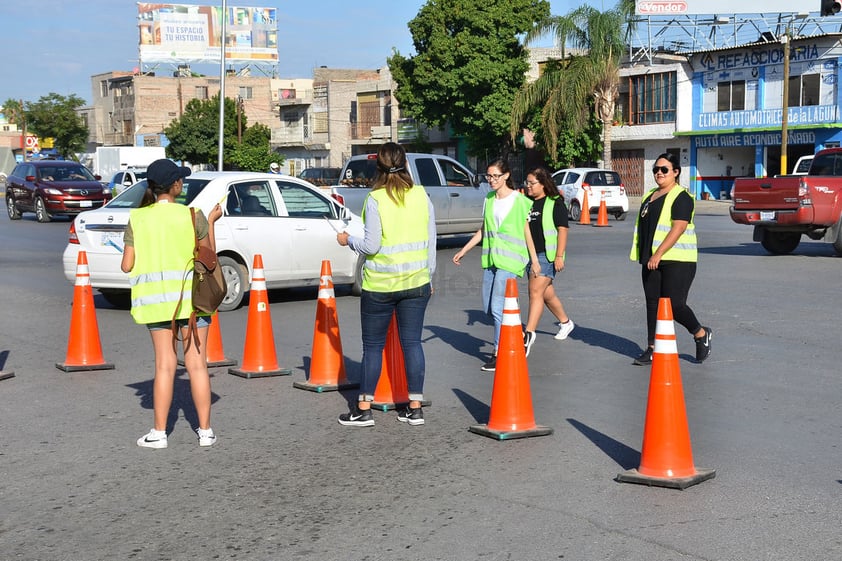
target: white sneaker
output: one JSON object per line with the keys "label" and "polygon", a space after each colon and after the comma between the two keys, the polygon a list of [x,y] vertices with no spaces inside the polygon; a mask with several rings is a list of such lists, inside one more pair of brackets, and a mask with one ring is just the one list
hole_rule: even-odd
{"label": "white sneaker", "polygon": [[199,446],[203,447],[207,447],[211,446],[217,442],[217,438],[211,428],[207,429],[203,429],[199,428],[197,432],[199,440]]}
{"label": "white sneaker", "polygon": [[558,340],[565,340],[575,327],[575,325],[570,318],[566,323],[559,323],[560,327],[558,333],[553,337]]}
{"label": "white sneaker", "polygon": [[167,448],[168,445],[166,432],[153,429],[148,433],[137,440],[138,446],[156,449],[160,449]]}

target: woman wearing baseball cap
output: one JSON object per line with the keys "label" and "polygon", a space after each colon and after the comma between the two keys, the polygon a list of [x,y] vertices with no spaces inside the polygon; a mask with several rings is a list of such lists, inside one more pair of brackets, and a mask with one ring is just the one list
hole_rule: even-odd
{"label": "woman wearing baseball cap", "polygon": [[[207,332],[212,318],[204,316],[197,317],[199,345],[189,345],[187,321],[192,311],[191,281],[184,282],[185,272],[191,272],[194,246],[194,226],[189,208],[175,201],[183,189],[183,179],[192,173],[189,168],[182,167],[167,159],[158,159],[147,168],[148,192],[140,208],[131,210],[124,237],[124,250],[121,267],[130,276],[132,305],[131,313],[137,323],[146,325],[151,335],[155,356],[155,372],[153,386],[154,428],[136,441],[139,447],[167,448],[167,420],[172,401],[177,361],[173,340],[172,319],[176,317],[184,348],[184,362],[189,376],[191,391],[198,420],[197,434],[200,446],[212,446],[217,439],[210,425],[211,390],[206,357]],[[195,210],[195,230],[200,244],[215,251],[214,225],[223,213],[218,203],[206,218],[200,209]]]}

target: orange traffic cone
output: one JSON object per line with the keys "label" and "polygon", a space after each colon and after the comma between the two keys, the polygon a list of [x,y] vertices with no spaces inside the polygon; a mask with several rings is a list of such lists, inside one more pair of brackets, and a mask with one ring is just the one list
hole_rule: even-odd
{"label": "orange traffic cone", "polygon": [[409,403],[409,398],[404,359],[398,331],[396,315],[393,313],[387,335],[386,343],[383,352],[383,359],[380,376],[375,391],[372,407],[384,411],[394,409],[401,405]]}
{"label": "orange traffic cone", "polygon": [[330,391],[358,387],[359,383],[352,383],[347,380],[338,319],[331,266],[329,260],[323,260],[321,266],[320,281],[316,311],[309,376],[307,382],[294,382],[293,387],[318,392]]}
{"label": "orange traffic cone", "polygon": [[617,475],[617,481],[682,489],[714,477],[715,470],[694,468],[683,393],[671,304],[670,298],[661,298],[659,302],[655,344],[650,377],[650,382],[640,466]]}
{"label": "orange traffic cone", "polygon": [[114,365],[104,361],[99,335],[86,252],[79,251],[77,259],[77,266],[73,300],[68,348],[65,363],[56,363],[56,367],[67,372],[73,371],[113,369]]}
{"label": "orange traffic cone", "polygon": [[272,327],[272,323],[261,254],[256,254],[254,258],[252,280],[250,288],[249,305],[242,366],[238,369],[230,368],[228,373],[246,378],[278,376],[292,374],[290,369],[282,369],[278,366]]}
{"label": "orange traffic cone", "polygon": [[[226,358],[224,354],[222,342],[221,331],[219,324],[219,315],[217,311],[212,315],[212,320],[208,332],[206,362],[209,368],[235,365],[238,361]],[[177,362],[179,366],[184,366],[184,361],[180,357]]]}
{"label": "orange traffic cone", "polygon": [[610,226],[608,222],[607,207],[603,192],[600,198],[600,202],[598,214],[597,221],[593,226],[604,227]]}
{"label": "orange traffic cone", "polygon": [[553,429],[535,424],[527,364],[523,340],[522,326],[517,299],[518,295],[516,279],[511,278],[507,280],[502,324],[499,341],[489,420],[487,425],[476,425],[468,428],[472,432],[500,440],[547,435],[552,434]]}
{"label": "orange traffic cone", "polygon": [[208,330],[207,349],[206,358],[208,367],[218,367],[236,365],[236,360],[226,358],[224,353],[218,311],[212,315],[211,325]]}
{"label": "orange traffic cone", "polygon": [[590,213],[590,208],[588,198],[588,190],[583,188],[583,192],[582,207],[580,213],[580,217],[579,224],[583,225],[587,225],[591,224]]}

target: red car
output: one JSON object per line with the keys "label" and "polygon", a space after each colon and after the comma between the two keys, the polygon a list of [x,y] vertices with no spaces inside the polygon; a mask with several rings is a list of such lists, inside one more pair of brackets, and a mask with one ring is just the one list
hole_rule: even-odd
{"label": "red car", "polygon": [[100,208],[112,198],[110,189],[102,184],[89,170],[77,162],[60,160],[43,160],[18,163],[6,181],[6,204],[8,215],[11,220],[19,220],[23,212],[34,212],[38,222],[49,222],[54,215],[74,216],[82,211]]}

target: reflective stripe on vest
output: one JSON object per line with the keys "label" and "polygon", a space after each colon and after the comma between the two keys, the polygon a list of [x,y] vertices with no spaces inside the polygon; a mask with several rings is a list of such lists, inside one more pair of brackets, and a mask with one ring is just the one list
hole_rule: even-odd
{"label": "reflective stripe on vest", "polygon": [[373,190],[368,195],[376,200],[381,224],[381,247],[377,254],[367,256],[364,264],[362,288],[369,291],[388,293],[422,286],[430,282],[428,252],[430,240],[428,239],[429,215],[427,194],[423,187],[416,185],[404,193],[404,203],[401,207],[389,197],[385,188]]}
{"label": "reflective stripe on vest", "polygon": [[[673,246],[662,255],[661,259],[666,261],[697,262],[697,241],[694,222],[695,208],[691,214],[690,220],[685,230]],[[664,197],[664,203],[660,213],[653,237],[652,250],[653,255],[665,240],[672,226],[671,209],[675,200],[682,191],[687,192],[685,188],[679,186],[670,190]],[[640,218],[639,212],[635,223],[633,243],[629,258],[633,261],[638,261],[639,257],[638,238],[638,225]],[[652,189],[642,200],[642,205],[648,200],[656,189]]]}
{"label": "reflective stripe on vest", "polygon": [[482,255],[481,260],[483,268],[495,267],[522,276],[529,261],[529,255],[524,232],[531,207],[532,201],[516,191],[511,196],[517,197],[509,213],[498,228],[495,223],[493,213],[494,193],[489,193],[486,198],[484,212],[482,247]]}
{"label": "reflective stripe on vest", "polygon": [[130,211],[130,221],[134,236],[135,262],[130,277],[132,306],[131,313],[137,323],[145,324],[169,320],[173,317],[179,298],[183,296],[177,318],[188,318],[192,310],[192,260],[194,241],[193,227],[188,207],[175,203],[157,204]]}
{"label": "reflective stripe on vest", "polygon": [[556,256],[558,240],[558,230],[554,223],[554,207],[557,199],[549,197],[544,197],[545,201],[542,213],[542,227],[545,243],[545,251],[548,261],[553,262]]}

